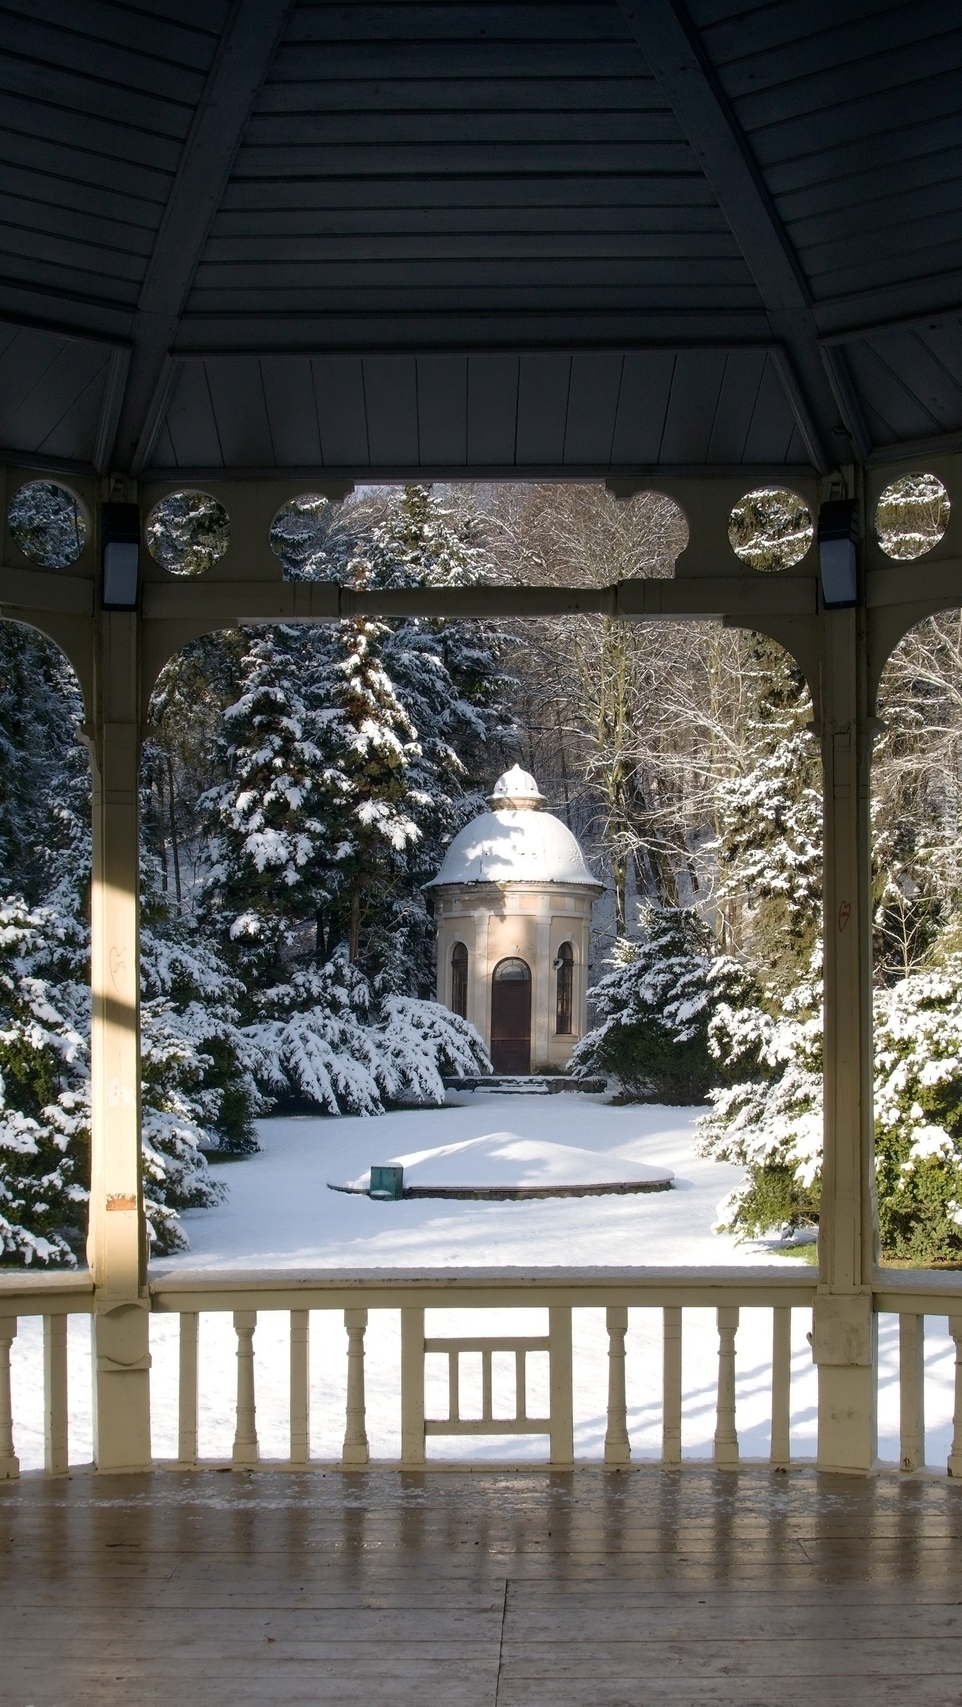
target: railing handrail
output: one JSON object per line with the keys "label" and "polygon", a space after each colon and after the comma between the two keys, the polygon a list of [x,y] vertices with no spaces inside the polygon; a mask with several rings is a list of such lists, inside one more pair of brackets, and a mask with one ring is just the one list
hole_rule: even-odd
{"label": "railing handrail", "polygon": [[[293,1309],[354,1307],[397,1308],[430,1300],[434,1308],[568,1304],[579,1308],[608,1305],[713,1307],[724,1306],[810,1305],[819,1286],[818,1269],[796,1267],[766,1266],[521,1267],[517,1266],[416,1269],[213,1269],[153,1269],[147,1289],[151,1308],[159,1312],[253,1308]],[[94,1280],[88,1270],[64,1271],[0,1270],[0,1316],[87,1313],[95,1308]],[[949,1314],[962,1300],[962,1271],[878,1269],[871,1285],[874,1309],[888,1313]]]}
{"label": "railing handrail", "polygon": [[23,1315],[56,1315],[93,1312],[94,1306],[94,1282],[89,1270],[50,1272],[0,1271],[0,1316]]}
{"label": "railing handrail", "polygon": [[151,1308],[159,1312],[194,1310],[332,1308],[397,1308],[429,1304],[434,1308],[538,1307],[563,1305],[586,1308],[610,1305],[714,1307],[723,1304],[766,1307],[775,1304],[810,1306],[818,1283],[814,1269],[801,1275],[763,1269],[684,1269],[516,1268],[497,1269],[256,1271],[199,1270],[169,1272],[150,1281]]}

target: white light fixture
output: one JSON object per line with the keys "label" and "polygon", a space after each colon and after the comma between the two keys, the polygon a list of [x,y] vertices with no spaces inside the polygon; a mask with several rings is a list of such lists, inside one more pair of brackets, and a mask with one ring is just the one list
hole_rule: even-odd
{"label": "white light fixture", "polygon": [[822,602],[826,608],[844,608],[856,605],[858,594],[858,544],[856,502],[846,499],[824,503],[819,510],[817,531],[822,595]]}
{"label": "white light fixture", "polygon": [[103,559],[102,604],[105,609],[132,610],[137,608],[139,587],[140,516],[137,504],[109,503],[101,507],[101,531]]}

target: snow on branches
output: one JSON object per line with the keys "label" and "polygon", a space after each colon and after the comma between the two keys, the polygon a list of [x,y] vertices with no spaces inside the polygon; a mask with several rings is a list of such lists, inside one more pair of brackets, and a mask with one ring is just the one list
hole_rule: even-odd
{"label": "snow on branches", "polygon": [[332,1114],[380,1115],[388,1103],[444,1103],[443,1076],[491,1071],[479,1034],[465,1021],[434,1002],[373,991],[367,979],[342,951],[324,966],[298,969],[287,984],[264,992],[258,1001],[265,1017],[247,1028],[259,1074],[269,1089],[285,1101],[301,1100]]}
{"label": "snow on branches", "polygon": [[617,941],[612,961],[614,969],[593,988],[592,1001],[603,1020],[577,1044],[570,1062],[576,1077],[600,1072],[615,1076],[629,1096],[680,1104],[702,1101],[710,1086],[722,1076],[719,1060],[708,1048],[712,1019],[721,1004],[743,1001],[754,986],[740,963],[728,956],[713,956],[710,932],[693,910],[650,906],[642,913],[643,938]]}

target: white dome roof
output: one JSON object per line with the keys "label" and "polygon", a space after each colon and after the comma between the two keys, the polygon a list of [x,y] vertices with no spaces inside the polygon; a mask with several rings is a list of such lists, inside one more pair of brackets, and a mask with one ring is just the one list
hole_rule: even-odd
{"label": "white dome roof", "polygon": [[586,866],[577,838],[556,816],[533,808],[542,797],[533,778],[516,767],[499,780],[492,798],[527,799],[531,804],[508,806],[480,815],[463,828],[451,843],[439,873],[428,887],[451,884],[547,882],[585,885],[602,889]]}
{"label": "white dome roof", "polygon": [[544,804],[544,799],[533,776],[517,765],[501,775],[495,784],[490,799],[490,803],[493,809],[498,810],[508,806],[529,806],[533,808]]}

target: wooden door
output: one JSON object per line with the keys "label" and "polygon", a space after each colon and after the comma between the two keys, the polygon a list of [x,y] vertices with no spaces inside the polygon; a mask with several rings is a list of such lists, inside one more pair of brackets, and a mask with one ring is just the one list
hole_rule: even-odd
{"label": "wooden door", "polygon": [[523,960],[512,958],[499,963],[493,974],[492,993],[491,1057],[495,1073],[527,1075],[530,1071],[531,977],[529,968]]}

